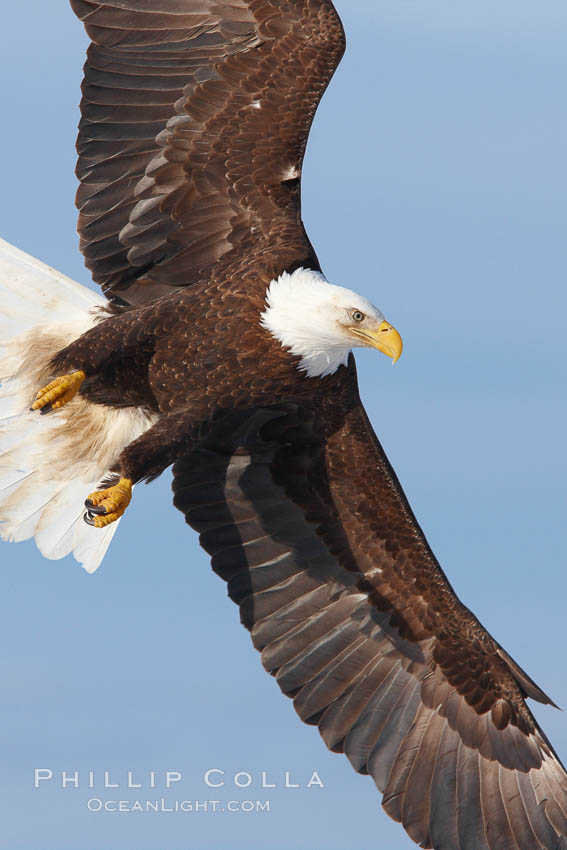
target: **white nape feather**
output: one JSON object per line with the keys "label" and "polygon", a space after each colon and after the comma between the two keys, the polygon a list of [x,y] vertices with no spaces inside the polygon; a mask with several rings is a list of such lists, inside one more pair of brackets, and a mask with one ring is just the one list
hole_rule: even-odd
{"label": "white nape feather", "polygon": [[286,272],[270,283],[266,295],[266,309],[261,315],[261,323],[291,354],[299,357],[298,369],[306,372],[308,377],[322,377],[332,374],[342,365],[346,365],[350,351],[358,342],[346,332],[346,326],[353,324],[351,314],[354,309],[379,322],[385,320],[380,311],[362,296],[348,289],[330,284],[320,272],[301,268],[290,274]]}

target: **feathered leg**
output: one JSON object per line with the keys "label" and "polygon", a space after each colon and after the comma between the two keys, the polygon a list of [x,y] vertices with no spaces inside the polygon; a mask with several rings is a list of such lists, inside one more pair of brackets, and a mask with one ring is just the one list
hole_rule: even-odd
{"label": "feathered leg", "polygon": [[104,527],[122,516],[131,499],[132,485],[142,480],[150,481],[157,477],[183,453],[189,452],[194,446],[197,438],[197,425],[190,411],[184,410],[162,416],[156,424],[131,443],[122,451],[115,471],[117,480],[111,486],[90,494],[85,502],[87,512],[84,516],[85,522],[96,527]]}
{"label": "feathered leg", "polygon": [[88,401],[116,408],[127,407],[138,407],[155,410],[157,403],[148,382],[148,365],[155,349],[150,324],[144,325],[143,308],[137,308],[99,320],[89,329],[55,354],[49,364],[50,370],[47,374],[51,380],[39,390],[31,404],[31,410],[45,414],[64,406],[80,392]]}

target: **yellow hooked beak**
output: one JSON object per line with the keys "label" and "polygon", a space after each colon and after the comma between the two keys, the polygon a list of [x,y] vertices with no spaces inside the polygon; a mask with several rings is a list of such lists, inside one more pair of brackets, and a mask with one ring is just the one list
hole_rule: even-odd
{"label": "yellow hooked beak", "polygon": [[358,328],[351,328],[355,335],[362,338],[368,346],[375,348],[386,355],[392,358],[393,364],[400,358],[403,348],[403,343],[401,337],[396,329],[386,321],[382,321],[377,329],[373,330]]}

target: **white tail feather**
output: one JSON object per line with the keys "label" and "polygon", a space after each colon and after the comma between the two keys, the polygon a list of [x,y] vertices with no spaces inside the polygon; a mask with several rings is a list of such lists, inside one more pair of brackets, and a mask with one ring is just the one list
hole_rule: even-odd
{"label": "white tail feather", "polygon": [[102,529],[93,528],[83,522],[84,500],[91,491],[97,489],[125,446],[151,426],[157,417],[137,409],[117,409],[89,403],[80,394],[59,411],[44,416],[28,411],[38,389],[51,378],[47,365],[54,354],[94,325],[94,309],[105,303],[103,298],[0,239],[0,450],[0,534],[5,540],[16,541],[34,537],[41,552],[46,558],[59,559],[70,553],[91,573],[98,567],[118,526],[118,521]]}

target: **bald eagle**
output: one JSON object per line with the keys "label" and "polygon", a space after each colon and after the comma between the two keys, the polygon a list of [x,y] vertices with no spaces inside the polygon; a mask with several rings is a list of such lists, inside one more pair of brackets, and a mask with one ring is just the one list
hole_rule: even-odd
{"label": "bald eagle", "polygon": [[46,558],[73,553],[89,572],[97,568],[139,481],[152,480],[173,463],[174,502],[197,531],[269,670],[305,722],[316,725],[329,749],[344,753],[358,772],[370,774],[383,796],[383,806],[421,847],[452,850],[559,850],[567,848],[567,774],[524,700],[552,702],[459,601],[426,541],[360,402],[352,348],[372,347],[396,360],[403,350],[400,335],[379,310],[362,296],[326,280],[301,222],[299,177],[314,111],[344,51],[343,28],[330,0],[108,0],[70,0],[92,39],[85,69],[78,150],[80,248],[105,300],[3,243],[0,469],[0,529],[7,540],[34,538]]}

